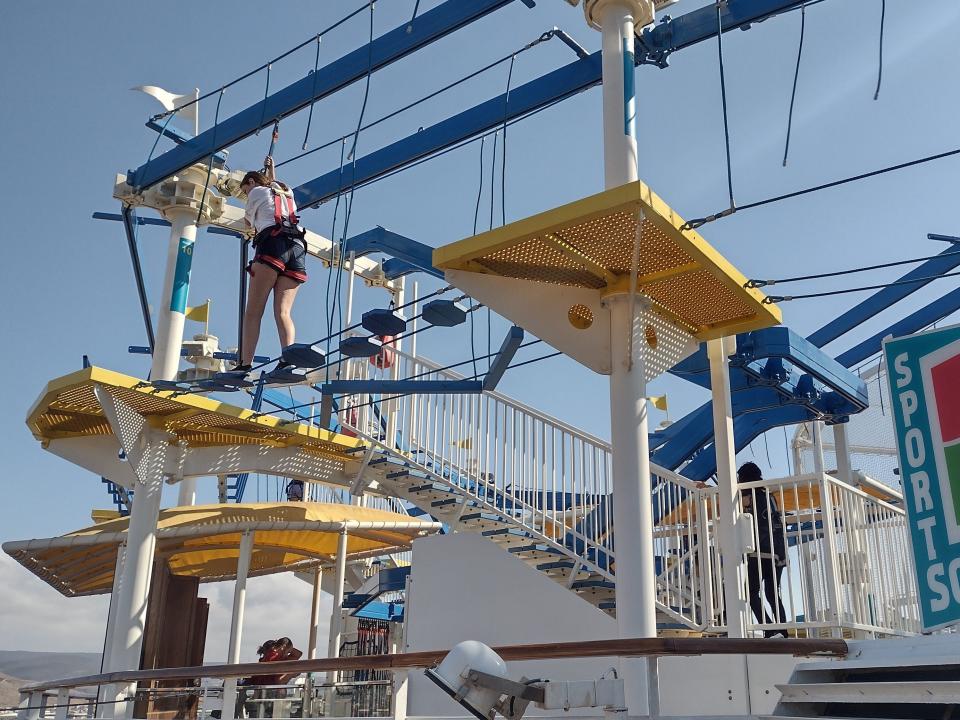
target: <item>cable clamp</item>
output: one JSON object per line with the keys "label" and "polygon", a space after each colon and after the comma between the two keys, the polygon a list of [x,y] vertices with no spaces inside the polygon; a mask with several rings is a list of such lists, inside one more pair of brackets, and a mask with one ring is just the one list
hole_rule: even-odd
{"label": "cable clamp", "polygon": [[768,280],[750,279],[742,286],[746,289],[752,289],[775,285],[777,281],[773,280]]}
{"label": "cable clamp", "polygon": [[768,296],[763,298],[760,304],[768,305],[793,300],[793,296]]}

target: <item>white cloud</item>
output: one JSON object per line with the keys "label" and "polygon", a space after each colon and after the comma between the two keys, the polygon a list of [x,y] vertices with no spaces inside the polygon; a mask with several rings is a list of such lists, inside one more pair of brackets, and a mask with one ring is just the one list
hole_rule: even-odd
{"label": "white cloud", "polygon": [[[63,652],[101,652],[109,600],[107,595],[72,598],[64,597],[5,554],[0,554],[0,587],[4,588],[0,609],[0,634],[3,649]],[[290,574],[281,574],[248,580],[241,648],[241,661],[255,661],[257,646],[266,639],[288,636],[306,653],[312,587]],[[226,659],[233,594],[233,582],[200,585],[200,596],[209,599],[210,606],[205,655],[205,661],[222,661]],[[320,655],[325,654],[332,602],[330,595],[322,595],[318,646]]]}

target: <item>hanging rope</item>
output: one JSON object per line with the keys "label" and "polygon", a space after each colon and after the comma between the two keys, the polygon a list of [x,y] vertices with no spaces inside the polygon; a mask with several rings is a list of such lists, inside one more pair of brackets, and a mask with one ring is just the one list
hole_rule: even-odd
{"label": "hanging rope", "polygon": [[[208,163],[207,172],[203,190],[198,208],[196,224],[200,224],[202,216],[205,199],[208,192],[209,184],[212,171],[212,167],[216,151],[214,150],[210,155]],[[221,88],[215,112],[213,130],[212,147],[216,149],[216,141],[218,129],[218,120],[222,99],[225,92],[225,88]]]}
{"label": "hanging rope", "polygon": [[[528,50],[553,37],[555,33],[551,31],[543,34],[520,49],[502,57],[428,94],[361,127],[361,131],[367,130],[425,102],[494,68],[510,60],[516,56]],[[349,133],[343,136],[289,158],[278,164],[277,167],[293,162],[313,153],[326,149],[345,139],[349,139],[354,133]]]}
{"label": "hanging rope", "polygon": [[947,273],[939,275],[896,281],[888,283],[815,293],[787,296],[768,296],[763,299],[763,304],[770,304],[795,300],[800,299],[817,298],[844,294],[869,290],[873,290],[912,284],[923,283],[943,278],[960,276],[960,271]]}
{"label": "hanging rope", "polygon": [[316,40],[317,44],[315,58],[315,64],[313,74],[313,82],[308,117],[304,138],[301,149],[306,151],[311,127],[314,108],[316,100],[316,90],[319,66],[320,48],[322,36],[318,34]]}
{"label": "hanging rope", "polygon": [[726,0],[717,0],[718,56],[721,91],[722,110],[724,130],[729,201],[729,210],[731,214],[736,211],[733,188],[731,156],[727,106],[723,52],[723,44],[722,9],[726,4]]}
{"label": "hanging rope", "polygon": [[336,259],[338,267],[335,284],[335,289],[331,311],[331,326],[334,310],[338,313],[338,328],[342,328],[342,309],[340,298],[343,270],[343,260],[346,254],[346,246],[348,242],[348,233],[354,199],[355,187],[354,183],[356,164],[356,150],[368,101],[372,71],[374,24],[374,14],[375,4],[374,0],[369,1],[369,30],[368,53],[368,66],[365,81],[364,94],[356,129],[354,133],[351,150],[347,157],[351,162],[351,186],[349,190],[346,205],[342,235],[339,244],[339,253]]}
{"label": "hanging rope", "polygon": [[798,281],[813,280],[881,269],[957,255],[960,255],[960,251],[952,252],[879,264],[863,267],[802,276],[798,276],[772,280],[764,280],[752,279],[743,284],[745,288],[757,288]]}
{"label": "hanging rope", "polygon": [[493,147],[491,160],[490,189],[491,187],[490,198],[489,223],[488,230],[493,230],[493,220],[495,208],[495,194],[494,190],[496,162],[497,156],[497,146],[499,130],[493,133]]}
{"label": "hanging rope", "polygon": [[271,72],[272,68],[272,64],[268,63],[266,67],[266,77],[264,97],[262,104],[262,109],[261,118],[256,131],[254,135],[258,136],[264,124],[266,117],[266,113],[267,101],[269,94]]}
{"label": "hanging rope", "polygon": [[886,0],[881,0],[881,14],[879,40],[879,57],[877,83],[874,96],[874,101],[878,100],[882,80],[883,60],[884,30],[885,18]]}
{"label": "hanging rope", "polygon": [[480,204],[482,196],[484,172],[483,156],[485,141],[485,136],[481,137],[479,160],[480,158],[479,181],[478,192],[476,201],[473,225],[473,235],[477,235],[477,230]]}
{"label": "hanging rope", "polygon": [[502,143],[501,176],[501,225],[506,225],[505,202],[505,178],[508,117],[509,101],[512,77],[516,56],[515,53],[511,58],[508,73],[505,93],[504,110],[502,129],[503,138]]}
{"label": "hanging rope", "polygon": [[792,121],[800,67],[805,33],[805,6],[801,6],[801,14],[800,37],[790,102],[783,160],[781,165],[786,168],[789,149],[792,127]]}
{"label": "hanging rope", "polygon": [[417,16],[420,3],[420,0],[416,0],[414,7],[413,14],[406,28],[407,35],[408,34],[412,33],[414,21],[415,21]]}

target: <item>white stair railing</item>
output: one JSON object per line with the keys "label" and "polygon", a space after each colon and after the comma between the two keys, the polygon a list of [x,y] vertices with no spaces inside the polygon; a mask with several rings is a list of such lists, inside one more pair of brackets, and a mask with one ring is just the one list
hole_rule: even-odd
{"label": "white stair railing", "polygon": [[[571,577],[613,580],[612,485],[610,447],[607,442],[497,392],[477,393],[449,394],[417,394],[383,397],[360,394],[339,399],[341,424],[469,496],[480,508],[508,518],[542,544],[575,561]],[[709,616],[704,601],[712,595],[703,590],[703,555],[698,540],[698,527],[681,520],[659,525],[654,543],[658,561],[658,597],[661,611],[687,626],[702,627]],[[384,371],[365,359],[347,362],[340,378],[357,379],[415,378],[422,381],[463,381],[465,377],[425,359],[397,352],[394,366]],[[655,465],[655,517],[666,517],[688,497],[695,506],[700,503],[701,490],[685,478]]]}

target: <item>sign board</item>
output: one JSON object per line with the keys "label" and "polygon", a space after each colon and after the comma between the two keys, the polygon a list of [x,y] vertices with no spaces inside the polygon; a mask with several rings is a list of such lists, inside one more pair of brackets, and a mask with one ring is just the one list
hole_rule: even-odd
{"label": "sign board", "polygon": [[960,325],[904,337],[885,340],[883,346],[909,529],[917,577],[923,631],[935,630],[960,621]]}

